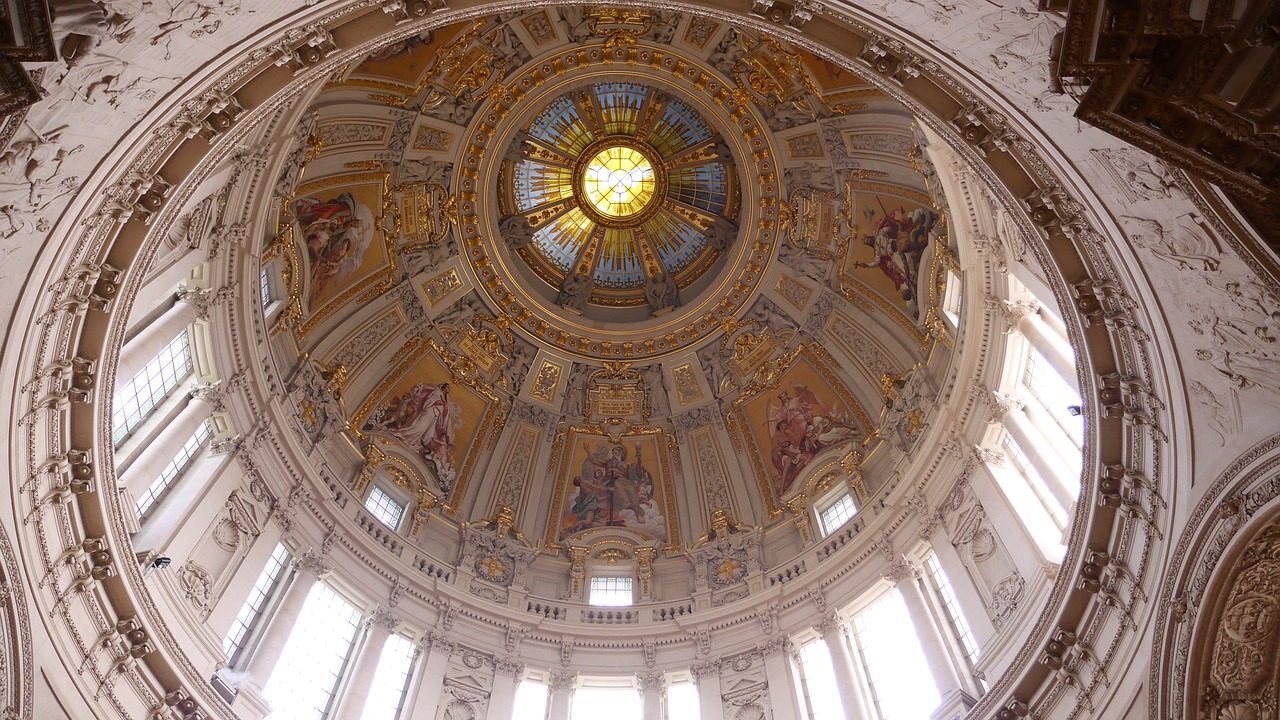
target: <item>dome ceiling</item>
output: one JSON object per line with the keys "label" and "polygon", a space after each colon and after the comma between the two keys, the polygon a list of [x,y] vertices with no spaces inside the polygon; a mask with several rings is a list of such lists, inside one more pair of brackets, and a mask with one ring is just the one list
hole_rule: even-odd
{"label": "dome ceiling", "polygon": [[[401,40],[332,76],[316,94],[282,184],[294,183],[263,261],[284,279],[285,307],[276,320],[271,363],[293,369],[293,385],[308,388],[295,420],[312,440],[343,435],[338,452],[415,492],[425,507],[481,518],[504,506],[538,519],[551,549],[613,527],[673,551],[705,528],[712,509],[766,522],[829,487],[888,442],[907,451],[927,425],[928,380],[914,368],[951,363],[951,340],[939,309],[954,254],[947,245],[946,214],[907,110],[855,75],[780,41],[704,18],[641,10],[543,10],[468,21]],[[694,492],[677,436],[708,421],[717,428],[714,451],[757,478],[746,493],[711,487]],[[553,427],[555,436],[541,498],[529,498],[517,465],[530,462],[527,442]],[[615,475],[635,484],[623,507],[599,502],[596,485]]]}

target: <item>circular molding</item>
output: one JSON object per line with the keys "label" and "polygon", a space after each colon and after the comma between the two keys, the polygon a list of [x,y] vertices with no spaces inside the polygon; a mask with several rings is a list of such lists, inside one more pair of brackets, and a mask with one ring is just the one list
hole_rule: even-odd
{"label": "circular molding", "polygon": [[[103,338],[119,338],[118,328],[111,328],[112,332],[103,332],[105,325],[113,322],[119,327],[124,320],[113,319],[102,313],[90,313],[89,317],[76,317],[58,313],[57,303],[62,296],[33,293],[30,301],[24,301],[22,308],[34,318],[39,316],[38,311],[48,310],[52,319],[28,341],[31,352],[24,354],[36,368],[58,360],[57,355],[65,345],[59,342],[79,336],[82,342],[77,347],[93,355],[98,351],[109,361],[114,358],[115,349],[111,348]],[[1005,701],[1016,687],[1018,697],[1028,697],[1044,684],[1046,673],[1031,666],[1030,655],[1036,648],[1037,639],[1045,636],[1046,625],[1060,608],[1067,607],[1064,592],[1056,592],[1049,604],[1049,608],[1031,633],[1025,647],[1010,671],[1017,677],[1003,677],[977,711],[988,712],[998,703]],[[89,407],[65,419],[61,411],[33,416],[29,435],[22,436],[26,443],[26,459],[31,470],[44,458],[40,453],[43,447],[34,441],[37,425],[42,433],[62,435],[67,433],[58,423],[69,424],[69,443],[83,443],[93,436],[88,417],[104,414],[106,404],[96,407]],[[206,161],[190,157],[194,152],[184,154],[179,158],[174,155],[177,145],[181,144],[172,128],[160,126],[157,133],[173,142],[157,142],[147,151],[138,151],[140,157],[134,167],[140,172],[158,172],[166,169],[172,177],[177,177],[197,165],[206,165],[204,172],[208,170],[206,163],[224,157],[230,150],[212,153]],[[75,249],[57,248],[65,255],[86,250],[91,244],[96,253],[86,261],[99,262],[108,255],[105,247],[110,249],[112,260],[127,266],[135,259],[139,242],[146,234],[140,223],[131,222],[126,225],[129,231],[117,233],[115,224],[107,223],[108,227],[95,234],[94,239]],[[162,651],[148,657],[145,664],[155,666],[156,674],[165,678],[164,689],[171,689],[175,684],[192,683],[199,685],[192,690],[210,704],[222,708],[203,684],[203,680],[189,664],[174,659],[181,656],[177,643],[166,631],[160,634]],[[104,602],[117,605],[124,612],[141,606],[143,613],[149,616],[157,612],[154,604],[148,601],[136,602],[137,597],[146,598],[148,592],[143,586],[137,568],[130,568],[120,581],[103,587],[101,594]],[[108,535],[127,548],[126,534],[118,521],[120,503],[109,494],[91,493],[78,499],[77,504],[90,522],[97,524],[103,511],[109,516]],[[1052,244],[1052,256],[1068,265],[1073,280],[1088,279],[1089,275],[1081,266],[1080,252],[1075,242],[1064,236],[1060,229],[1047,232],[1059,241]],[[1062,190],[1056,184],[1053,173],[1042,158],[1034,157],[1031,170],[1011,170],[1007,164],[1000,169],[1007,176],[1005,180],[1036,184],[1043,183],[1045,190],[1053,189]],[[1099,328],[1089,331],[1089,340],[1096,354],[1109,349],[1110,338],[1106,331]],[[1102,530],[1110,526],[1113,512],[1092,507],[1092,503],[1081,502],[1082,506],[1090,508],[1099,515],[1096,535],[1103,536]],[[270,65],[259,60],[231,73],[235,77],[227,82],[226,89],[231,90],[233,85],[243,78],[259,65]],[[939,127],[946,127],[946,122],[937,118],[946,117],[946,103],[935,103],[941,106],[928,108],[933,121]],[[1077,594],[1074,599],[1083,601],[1074,603],[1071,615],[1073,619],[1089,607],[1088,598]],[[723,16],[752,27],[764,25],[760,20],[719,13]],[[1081,527],[1073,534],[1074,556],[1078,556],[1085,529]],[[63,542],[62,537],[52,535],[57,529],[47,528],[37,522],[31,533],[48,533],[58,542]],[[287,82],[279,79],[275,94],[268,95],[277,103],[279,96],[288,94]],[[1133,431],[1134,442],[1145,443],[1149,441],[1150,429]],[[388,36],[376,42],[369,42],[350,52],[352,56],[373,46],[394,39]],[[1125,365],[1124,359],[1108,357],[1103,371],[1113,371],[1112,364]],[[1121,435],[1119,420],[1104,420],[1117,438]],[[70,261],[55,271],[55,275],[66,271],[69,278],[76,265]],[[43,386],[41,377],[37,375],[31,382],[33,397]],[[412,31],[442,23],[433,17],[432,22],[412,26]],[[1037,251],[1042,255],[1050,251],[1038,246],[1046,244],[1043,237],[1037,235]],[[1081,340],[1081,332],[1075,326],[1080,320],[1073,317],[1073,339]],[[349,58],[345,55],[322,68],[321,72],[331,70],[333,64]],[[1102,246],[1092,249],[1091,254],[1106,255],[1107,247]],[[1120,452],[1114,447],[1107,447],[1108,460]],[[959,142],[953,129],[948,129],[947,137],[953,142]],[[1092,525],[1089,518],[1082,517],[1077,526]],[[1131,369],[1136,373],[1143,373],[1146,369],[1140,365]],[[98,178],[106,188],[106,170]],[[72,534],[86,532],[85,527],[68,531]],[[163,628],[163,617],[156,617],[153,621]],[[105,465],[104,480],[110,477],[109,465]],[[310,80],[320,76],[318,72],[303,77]],[[1099,417],[1091,402],[1091,418]],[[1006,191],[1001,198],[1009,201],[1013,196]],[[153,247],[161,232],[149,239]],[[257,88],[259,98],[269,88]],[[1059,590],[1070,584],[1059,581]],[[1086,462],[1096,462],[1098,457],[1086,458]],[[458,15],[448,15],[445,20],[457,19]],[[1044,149],[1031,146],[1030,150],[1037,152]],[[109,368],[104,374],[109,378],[113,370]],[[1094,453],[1100,453],[1102,449],[1092,446]],[[128,241],[112,245],[121,238]],[[200,152],[208,152],[207,148],[200,146]],[[988,170],[988,174],[994,177],[996,171]],[[926,67],[926,74],[936,71]],[[81,255],[74,260],[87,260]],[[970,147],[970,156],[977,155]],[[37,605],[47,599],[36,600]],[[1087,496],[1090,500],[1093,496],[1086,491]],[[944,84],[951,81],[943,77]],[[187,187],[185,191],[188,195],[191,188]],[[1121,272],[1121,279],[1128,278]]]}
{"label": "circular molding", "polygon": [[[724,321],[734,317],[752,302],[778,245],[782,192],[775,151],[767,127],[753,107],[736,99],[731,83],[703,64],[663,46],[634,45],[612,48],[603,43],[579,45],[529,63],[477,111],[478,121],[459,163],[462,170],[456,181],[461,251],[490,301],[514,321],[512,325],[541,345],[591,360],[637,361],[668,356],[716,338]],[[490,148],[508,148],[522,123],[514,120],[535,115],[544,105],[542,98],[557,96],[607,72],[615,72],[620,64],[638,81],[671,94],[690,104],[731,147],[739,178],[751,194],[740,201],[737,219],[740,228],[752,228],[724,250],[722,264],[707,286],[674,309],[650,319],[621,325],[565,312],[562,307],[511,279],[521,277],[523,261],[514,251],[489,239],[501,237],[496,213],[481,213],[481,195],[497,185],[484,179],[498,177],[503,154]],[[559,67],[574,70],[557,75]],[[666,205],[654,203],[654,212]]]}

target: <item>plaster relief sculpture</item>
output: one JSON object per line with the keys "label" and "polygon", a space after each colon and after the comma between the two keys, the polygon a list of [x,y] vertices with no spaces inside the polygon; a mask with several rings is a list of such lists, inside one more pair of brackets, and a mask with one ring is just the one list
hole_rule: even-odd
{"label": "plaster relief sculpture", "polygon": [[584,272],[579,271],[566,277],[561,286],[555,300],[556,304],[566,308],[580,312],[584,311],[590,296],[593,283],[591,277]]}
{"label": "plaster relief sculpture", "polygon": [[645,300],[649,305],[652,312],[656,315],[679,305],[678,290],[675,280],[669,275],[659,270],[651,275],[648,279],[645,290]]}
{"label": "plaster relief sculpture", "polygon": [[1122,216],[1136,245],[1148,250],[1158,258],[1182,270],[1208,272],[1218,272],[1221,261],[1221,250],[1212,236],[1202,227],[1191,220],[1189,215],[1182,215],[1170,222],[1163,223],[1158,220],[1129,216]]}
{"label": "plaster relief sculpture", "polygon": [[994,622],[999,626],[1008,620],[1019,605],[1024,593],[1025,583],[991,523],[983,507],[966,487],[959,492],[953,492],[939,509],[945,531],[979,590]]}
{"label": "plaster relief sculpture", "polygon": [[212,3],[201,0],[178,0],[169,10],[168,18],[160,23],[155,34],[151,36],[149,43],[153,46],[163,44],[165,49],[164,59],[169,60],[172,56],[172,43],[175,35],[185,35],[191,38],[198,38],[215,33],[222,27],[224,17],[237,15],[241,9],[241,0],[216,0]]}
{"label": "plaster relief sculpture", "polygon": [[1133,203],[1150,200],[1159,200],[1170,199],[1173,195],[1173,190],[1177,188],[1176,182],[1166,167],[1154,158],[1144,157],[1139,151],[1129,148],[1096,148],[1091,150],[1097,162],[1113,179],[1116,187]]}

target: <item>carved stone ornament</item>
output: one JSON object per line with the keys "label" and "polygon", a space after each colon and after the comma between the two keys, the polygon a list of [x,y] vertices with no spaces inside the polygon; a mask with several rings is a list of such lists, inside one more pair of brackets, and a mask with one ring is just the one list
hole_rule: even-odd
{"label": "carved stone ornament", "polygon": [[1204,687],[1199,691],[1202,717],[1245,720],[1275,716],[1277,687],[1280,682],[1280,522],[1274,521],[1256,534],[1247,545],[1233,568],[1220,613],[1205,613],[1217,623],[1213,629],[1208,669],[1200,671]]}
{"label": "carved stone ornament", "polygon": [[919,567],[910,561],[905,559],[900,559],[893,562],[885,571],[884,577],[895,584],[910,580],[917,580],[922,577],[922,573]]}
{"label": "carved stone ornament", "polygon": [[687,557],[694,567],[695,590],[711,589],[722,590],[742,582],[753,573],[760,573],[763,567],[762,533],[759,529],[743,526],[730,520],[722,510],[717,510],[712,521],[712,528],[705,538],[694,545]]}

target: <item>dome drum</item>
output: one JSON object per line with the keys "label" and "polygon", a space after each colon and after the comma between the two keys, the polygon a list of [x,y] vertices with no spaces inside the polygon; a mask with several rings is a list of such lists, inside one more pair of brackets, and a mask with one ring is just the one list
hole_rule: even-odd
{"label": "dome drum", "polygon": [[[815,658],[831,660],[830,699],[872,717],[897,701],[872,649],[877,629],[922,639],[909,700],[938,692],[936,715],[1071,717],[1177,711],[1185,652],[1141,676],[1148,641],[1187,648],[1196,607],[1150,586],[1163,571],[1174,588],[1206,583],[1187,558],[1273,536],[1274,488],[1264,483],[1277,443],[1252,444],[1273,412],[1271,286],[1240,253],[1240,230],[1187,178],[1144,185],[1146,159],[1073,122],[1054,93],[1036,95],[1041,40],[1058,19],[1004,8],[976,13],[964,47],[951,47],[960,28],[915,5],[864,24],[861,8],[756,8],[750,16],[702,8],[522,7],[466,18],[446,8],[338,5],[304,11],[265,8],[156,22],[150,6],[116,37],[139,77],[111,74],[113,47],[35,77],[57,95],[36,109],[7,149],[27,175],[0,216],[23,233],[26,204],[47,203],[48,241],[14,249],[15,267],[32,262],[4,354],[10,385],[13,522],[0,521],[0,641],[1,709],[23,717],[55,696],[69,715],[259,717],[289,701],[344,718],[382,701],[389,656],[406,668],[392,705],[405,717],[510,717],[521,691],[545,682],[550,720],[568,720],[573,686],[638,685],[646,717],[665,713],[663,682],[698,686],[704,720],[791,719],[815,713]],[[234,123],[197,136],[183,130],[218,103],[238,109]],[[349,634],[349,644],[296,660],[301,635]],[[1212,710],[1247,715],[1257,695],[1212,699]],[[1249,629],[1259,603],[1218,602],[1246,608],[1218,624]],[[906,18],[920,27],[909,39],[882,36]],[[191,34],[190,56],[167,57],[171,40]],[[133,128],[115,149],[101,147],[118,122]],[[282,692],[317,678],[336,680],[329,690]],[[84,183],[58,196],[63,165]],[[138,194],[158,177],[165,203]],[[215,57],[234,28],[246,41]],[[1224,306],[1212,323],[1195,301]],[[959,61],[1008,69],[958,72]]]}

